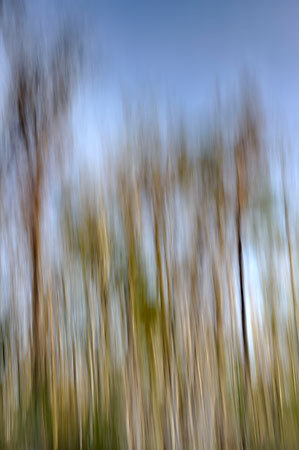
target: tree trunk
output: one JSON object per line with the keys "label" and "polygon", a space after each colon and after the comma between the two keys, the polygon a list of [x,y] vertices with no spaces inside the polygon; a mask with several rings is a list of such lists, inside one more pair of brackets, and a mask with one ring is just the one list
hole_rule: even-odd
{"label": "tree trunk", "polygon": [[40,309],[40,298],[41,276],[41,254],[40,231],[40,202],[41,180],[41,169],[40,158],[37,158],[37,168],[35,180],[32,180],[32,200],[30,224],[31,228],[31,247],[32,269],[32,352],[33,374],[33,380],[36,387],[41,380],[41,373],[42,367],[41,356]]}
{"label": "tree trunk", "polygon": [[242,335],[244,355],[245,367],[245,377],[248,381],[250,378],[250,369],[249,356],[248,341],[247,332],[246,309],[245,303],[244,282],[244,276],[243,253],[243,249],[241,233],[241,214],[242,210],[240,170],[240,165],[238,161],[238,155],[237,157],[237,207],[236,222],[236,226],[238,245],[238,257],[239,277],[240,295],[241,317]]}
{"label": "tree trunk", "polygon": [[[237,186],[237,202],[236,223],[236,227],[238,246],[238,258],[239,276],[240,296],[241,318],[242,336],[244,356],[244,381],[245,385],[244,400],[244,410],[242,414],[243,417],[248,406],[248,389],[250,385],[250,367],[248,343],[246,314],[244,277],[243,254],[243,249],[241,231],[241,224],[242,202],[243,200],[242,195],[240,154],[237,150],[235,157],[236,158]],[[247,449],[247,439],[246,420],[240,417],[241,421],[240,426],[242,446],[243,450]]]}
{"label": "tree trunk", "polygon": [[291,286],[292,291],[293,311],[294,318],[295,336],[297,351],[297,356],[299,356],[299,346],[298,323],[298,312],[297,299],[295,283],[294,271],[293,260],[293,256],[291,242],[289,225],[289,221],[288,206],[286,196],[286,190],[284,185],[284,203],[285,221],[286,233],[288,248],[288,253],[290,270]]}

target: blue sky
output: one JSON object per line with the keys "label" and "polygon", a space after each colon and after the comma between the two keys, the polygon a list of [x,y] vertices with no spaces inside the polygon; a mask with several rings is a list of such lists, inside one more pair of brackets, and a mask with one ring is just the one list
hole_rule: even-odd
{"label": "blue sky", "polygon": [[241,69],[247,67],[256,74],[271,103],[285,109],[288,114],[299,113],[299,107],[294,97],[299,85],[299,3],[284,1],[211,1],[207,2],[195,1],[155,1],[147,2],[129,1],[115,3],[84,0],[84,9],[78,2],[78,9],[84,10],[85,20],[89,24],[95,47],[103,54],[114,73],[131,88],[138,87],[146,81],[167,94],[176,96],[187,105],[196,106],[208,100],[217,83],[224,87],[237,81]]}
{"label": "blue sky", "polygon": [[[120,99],[120,92],[126,93],[129,98],[142,101],[146,89],[151,88],[158,102],[167,100],[191,113],[210,107],[214,101],[217,85],[224,96],[229,96],[237,90],[240,75],[245,68],[255,76],[261,89],[266,111],[274,132],[284,133],[294,145],[299,142],[298,126],[299,116],[299,3],[294,1],[207,1],[119,1],[73,0],[65,3],[66,12],[71,2],[73,13],[82,19],[85,27],[89,50],[94,64],[94,81],[89,92],[95,109],[104,110],[105,125],[111,128],[117,117],[117,105]],[[88,92],[85,92],[85,107],[89,109]]]}
{"label": "blue sky", "polygon": [[187,114],[192,114],[213,106],[217,86],[225,98],[236,92],[241,72],[246,69],[255,76],[261,89],[266,111],[274,133],[283,134],[288,138],[297,162],[297,155],[294,149],[299,142],[298,124],[299,118],[299,2],[287,0],[282,1],[272,0],[246,0],[172,1],[154,0],[150,1],[76,0],[27,0],[28,12],[32,32],[37,29],[37,38],[41,32],[46,38],[55,32],[58,23],[72,21],[78,29],[78,36],[83,32],[90,65],[89,75],[82,84],[76,98],[74,122],[75,129],[81,128],[78,145],[88,147],[96,153],[107,144],[97,145],[100,136],[107,142],[119,127],[121,99],[123,94],[131,100],[143,102],[147,90],[151,89],[157,102],[165,102],[182,107]]}

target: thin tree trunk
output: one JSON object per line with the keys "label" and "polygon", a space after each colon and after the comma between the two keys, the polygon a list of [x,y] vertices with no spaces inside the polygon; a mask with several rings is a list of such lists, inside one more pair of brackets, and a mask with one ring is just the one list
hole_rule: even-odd
{"label": "thin tree trunk", "polygon": [[217,368],[218,376],[218,400],[217,405],[216,416],[218,448],[221,450],[224,448],[224,413],[223,398],[222,379],[224,374],[223,371],[223,359],[222,344],[223,346],[222,337],[223,339],[222,330],[222,300],[220,280],[219,272],[215,262],[213,264],[213,280],[215,297],[216,315],[215,339],[216,349]]}
{"label": "thin tree trunk", "polygon": [[249,358],[248,341],[247,332],[246,309],[245,303],[244,282],[244,277],[243,254],[243,250],[241,234],[241,218],[240,203],[238,199],[237,222],[237,227],[238,249],[238,256],[239,276],[240,294],[241,314],[242,336],[244,352],[245,368],[245,373],[247,378],[249,378],[250,365],[249,364]]}
{"label": "thin tree trunk", "polygon": [[41,372],[42,368],[41,355],[40,314],[40,300],[41,278],[41,253],[40,230],[40,207],[41,185],[41,165],[40,158],[37,158],[37,166],[36,179],[32,181],[33,185],[32,192],[33,190],[32,197],[33,204],[31,207],[31,246],[32,268],[32,339],[32,352],[33,374],[34,385],[37,387],[41,380]]}
{"label": "thin tree trunk", "polygon": [[[236,225],[238,248],[238,257],[239,277],[240,295],[241,317],[242,336],[244,356],[244,367],[245,385],[244,412],[246,411],[248,404],[248,388],[250,384],[250,367],[248,343],[246,314],[245,295],[244,276],[243,253],[243,249],[241,231],[242,196],[241,181],[241,164],[239,151],[237,150],[235,157],[236,161],[237,183],[237,202]],[[247,444],[246,421],[242,420],[241,429],[242,448],[247,449]]]}
{"label": "thin tree trunk", "polygon": [[293,255],[291,243],[289,223],[289,216],[285,185],[284,183],[284,203],[285,221],[286,233],[288,248],[288,253],[290,270],[290,274],[292,294],[293,308],[293,312],[295,331],[295,335],[297,351],[297,355],[299,356],[299,346],[298,323],[298,308],[296,291],[293,260]]}

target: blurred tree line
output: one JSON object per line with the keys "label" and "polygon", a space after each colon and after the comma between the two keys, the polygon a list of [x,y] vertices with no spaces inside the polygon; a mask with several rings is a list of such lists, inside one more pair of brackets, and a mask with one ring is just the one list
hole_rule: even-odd
{"label": "blurred tree line", "polygon": [[[2,121],[0,176],[1,213],[0,218],[4,266],[10,282],[2,280],[3,302],[0,327],[0,446],[4,449],[213,449],[296,449],[299,444],[298,362],[299,351],[296,264],[296,224],[291,214],[286,186],[287,171],[282,163],[280,180],[271,177],[273,154],[265,138],[263,113],[254,83],[244,84],[232,123],[226,119],[225,109],[218,105],[211,123],[193,139],[189,134],[187,125],[176,121],[164,133],[157,117],[127,122],[126,138],[120,145],[120,157],[108,176],[92,188],[66,182],[63,167],[71,156],[66,150],[72,97],[80,77],[81,54],[75,36],[67,29],[47,46],[27,45],[21,2],[1,2],[2,31],[10,70],[10,79]],[[58,187],[59,194],[57,242],[50,242],[44,227],[51,192]],[[45,255],[45,245],[60,247],[55,261]],[[254,281],[248,275],[250,258],[259,272]],[[281,196],[273,192],[273,185],[281,182]],[[25,291],[25,319],[20,299]]]}

